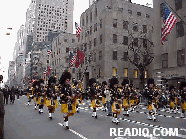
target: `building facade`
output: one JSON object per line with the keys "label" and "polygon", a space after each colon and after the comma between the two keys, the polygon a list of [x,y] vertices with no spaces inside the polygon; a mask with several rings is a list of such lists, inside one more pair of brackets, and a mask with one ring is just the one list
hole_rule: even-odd
{"label": "building facade", "polygon": [[73,14],[74,0],[31,0],[31,2],[26,14],[26,31],[27,35],[31,35],[29,34],[33,33],[33,40],[39,42],[45,41],[45,37],[48,33],[48,31],[59,30],[65,32],[72,33],[73,31]]}
{"label": "building facade", "polygon": [[[121,83],[124,78],[129,78],[127,79],[133,80],[133,84],[137,87],[139,87],[139,72],[137,68],[127,60],[128,52],[128,46],[131,41],[129,37],[128,30],[131,32],[136,39],[138,44],[139,31],[142,34],[146,34],[147,39],[152,40],[152,24],[153,22],[152,17],[153,13],[153,9],[148,7],[137,4],[131,3],[130,1],[126,1],[118,0],[120,1],[108,0],[100,0],[95,2],[82,14],[80,19],[82,31],[81,32],[80,45],[79,47],[81,51],[85,53],[85,58],[82,64],[80,70],[76,74],[80,76],[84,76],[84,84],[86,87],[87,79],[94,77],[100,82],[107,81],[114,76],[118,78]],[[146,70],[146,78],[151,76],[152,66],[148,66]],[[87,67],[87,69],[84,75],[84,71]]]}
{"label": "building facade", "polygon": [[185,27],[186,19],[185,17],[186,13],[186,9],[184,8],[186,5],[186,1],[182,0],[171,0],[167,1],[169,9],[171,7],[172,12],[177,18],[178,19],[170,34],[169,33],[165,40],[164,45],[161,45],[160,41],[161,39],[161,35],[162,19],[163,13],[162,6],[164,2],[163,0],[155,0],[154,2],[153,0],[154,12],[154,25],[153,40],[155,48],[155,58],[152,65],[154,66],[153,69],[153,76],[156,80],[156,84],[158,84],[165,87],[166,83],[176,85],[174,86],[179,87],[179,83],[183,80],[185,80],[186,72],[186,62],[185,51],[186,47],[185,43],[186,37],[186,25]]}

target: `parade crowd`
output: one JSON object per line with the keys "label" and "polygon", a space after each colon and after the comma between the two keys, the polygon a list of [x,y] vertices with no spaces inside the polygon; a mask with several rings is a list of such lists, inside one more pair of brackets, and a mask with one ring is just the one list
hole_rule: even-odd
{"label": "parade crowd", "polygon": [[[74,79],[70,82],[71,78],[71,73],[68,71],[64,71],[61,76],[60,80],[58,82],[55,76],[51,76],[48,81],[48,85],[44,84],[44,80],[40,79],[35,81],[34,82],[30,81],[28,87],[25,91],[27,96],[26,105],[30,106],[31,102],[34,101],[34,108],[39,114],[43,114],[43,109],[45,106],[48,110],[48,115],[51,121],[56,108],[60,107],[60,112],[62,113],[63,121],[63,126],[67,129],[69,129],[69,117],[74,115],[75,112],[79,113],[79,106],[88,100],[90,100],[88,106],[90,108],[92,108],[92,117],[98,119],[97,108],[101,108],[103,111],[107,112],[107,116],[112,116],[112,122],[116,124],[120,122],[118,119],[118,115],[121,114],[124,116],[130,116],[130,112],[134,111],[138,106],[141,101],[140,97],[141,98],[146,98],[147,101],[145,101],[148,110],[147,117],[148,120],[153,120],[154,122],[158,119],[156,117],[157,111],[160,107],[164,108],[168,104],[170,113],[177,113],[180,109],[181,113],[180,117],[183,118],[186,107],[186,81],[181,82],[179,89],[177,89],[171,84],[167,92],[156,87],[153,77],[147,80],[147,85],[144,90],[137,89],[132,85],[128,79],[124,79],[120,84],[116,77],[111,78],[107,81],[103,81],[102,83],[98,83],[95,78],[89,79],[87,89],[82,89],[81,82]],[[9,89],[7,86],[3,89],[4,97],[4,103],[7,104],[8,102],[8,98],[10,95],[10,101],[13,105],[15,98],[15,94],[19,100],[19,95],[23,95],[23,91],[13,88]]]}

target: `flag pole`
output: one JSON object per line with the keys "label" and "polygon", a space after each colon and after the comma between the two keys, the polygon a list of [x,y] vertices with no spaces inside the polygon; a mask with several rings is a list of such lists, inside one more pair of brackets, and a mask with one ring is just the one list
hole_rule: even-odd
{"label": "flag pole", "polygon": [[165,1],[165,2],[170,9],[176,14],[178,18],[180,18],[181,21],[186,25],[186,24],[182,18],[178,15],[176,11],[173,10],[173,8],[171,8],[167,2],[166,1],[166,0]]}

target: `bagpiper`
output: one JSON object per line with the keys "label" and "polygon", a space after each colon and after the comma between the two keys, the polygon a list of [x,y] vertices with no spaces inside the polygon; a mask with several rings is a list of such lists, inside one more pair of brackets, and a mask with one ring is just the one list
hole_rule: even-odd
{"label": "bagpiper", "polygon": [[29,106],[31,102],[31,101],[33,98],[33,89],[31,81],[29,83],[28,89],[26,90],[27,92],[27,96],[28,102],[29,103],[25,104]]}
{"label": "bagpiper", "polygon": [[34,81],[33,85],[34,91],[33,92],[34,96],[33,97],[35,98],[33,98],[35,106],[35,110],[37,110],[37,106],[39,106],[39,100],[37,99],[39,99],[38,95],[39,91],[39,84],[40,86],[39,80],[35,80],[37,81]]}
{"label": "bagpiper", "polygon": [[111,98],[111,106],[113,115],[112,122],[118,124],[119,122],[118,118],[117,117],[118,113],[119,115],[122,110],[122,106],[121,95],[119,91],[118,90],[118,84],[119,82],[117,78],[113,77],[110,81]]}
{"label": "bagpiper", "polygon": [[180,85],[180,89],[179,87],[180,91],[181,99],[181,113],[180,117],[183,118],[184,116],[184,115],[186,108],[186,82],[184,81],[182,81]]}
{"label": "bagpiper", "polygon": [[89,87],[89,93],[88,91],[91,100],[90,105],[91,108],[92,106],[93,110],[92,117],[96,118],[97,119],[96,109],[97,107],[101,107],[101,104],[99,98],[100,94],[101,93],[97,92],[96,87],[96,79],[95,78],[91,78],[90,80],[89,78],[89,85],[90,89]]}
{"label": "bagpiper", "polygon": [[146,93],[146,95],[148,99],[147,109],[150,111],[147,113],[147,119],[152,120],[153,118],[153,121],[156,121],[155,112],[156,112],[155,105],[154,107],[157,97],[158,97],[157,93],[154,89],[155,85],[154,84],[154,80],[153,78],[149,78],[147,81],[148,89]]}
{"label": "bagpiper", "polygon": [[63,126],[67,128],[65,129],[69,129],[68,121],[68,117],[74,115],[75,111],[75,96],[72,92],[71,87],[69,83],[71,78],[71,73],[68,71],[64,71],[61,76],[60,80],[61,88],[60,100],[61,106],[61,113],[63,113],[64,118],[64,122]]}
{"label": "bagpiper", "polygon": [[121,85],[123,86],[122,95],[123,102],[122,106],[124,109],[123,115],[125,116],[129,116],[129,106],[130,108],[129,103],[129,98],[130,94],[129,81],[128,79],[124,79]]}
{"label": "bagpiper", "polygon": [[169,90],[169,101],[170,99],[169,108],[169,112],[172,113],[172,112],[176,113],[177,103],[177,95],[175,91],[175,89],[173,85],[170,85]]}
{"label": "bagpiper", "polygon": [[44,85],[44,81],[45,80],[41,79],[39,81],[39,88],[38,97],[40,98],[38,102],[39,109],[38,113],[40,114],[43,113],[43,108],[46,101],[46,95],[45,97],[46,91],[45,93],[46,89],[45,91],[44,87],[43,83]]}

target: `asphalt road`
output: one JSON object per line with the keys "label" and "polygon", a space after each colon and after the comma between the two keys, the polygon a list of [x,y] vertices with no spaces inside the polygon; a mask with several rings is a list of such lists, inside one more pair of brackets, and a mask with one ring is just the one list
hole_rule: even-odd
{"label": "asphalt road", "polygon": [[[156,117],[158,118],[156,122],[151,121],[147,120],[145,112],[147,111],[145,106],[141,106],[135,110],[135,112],[130,113],[130,117],[123,117],[121,113],[118,117],[119,117],[120,123],[117,125],[111,122],[111,117],[106,116],[107,113],[101,110],[97,110],[98,119],[91,118],[92,113],[92,109],[90,109],[85,105],[80,106],[81,110],[73,116],[69,117],[69,125],[70,129],[68,130],[61,126],[63,122],[63,116],[60,112],[60,110],[58,107],[53,115],[53,119],[51,121],[48,117],[48,113],[47,108],[44,108],[44,113],[40,114],[39,115],[38,110],[34,110],[34,105],[29,106],[25,105],[26,101],[27,101],[26,96],[21,96],[19,100],[15,100],[15,104],[13,105],[9,104],[5,106],[6,113],[5,114],[5,139],[53,139],[51,138],[60,139],[111,139],[115,138],[110,136],[110,129],[114,128],[118,131],[120,127],[122,131],[126,130],[128,127],[132,132],[132,128],[137,128],[138,130],[146,128],[148,129],[150,134],[152,133],[155,128],[161,129],[164,128],[177,128],[179,136],[172,136],[174,137],[167,136],[155,137],[145,136],[147,137],[139,136],[131,136],[127,138],[132,139],[139,139],[150,138],[161,139],[159,138],[166,139],[173,139],[186,138],[186,118],[179,118],[180,114],[170,114],[164,111],[159,111]],[[160,133],[157,129],[156,133],[158,134]]]}

